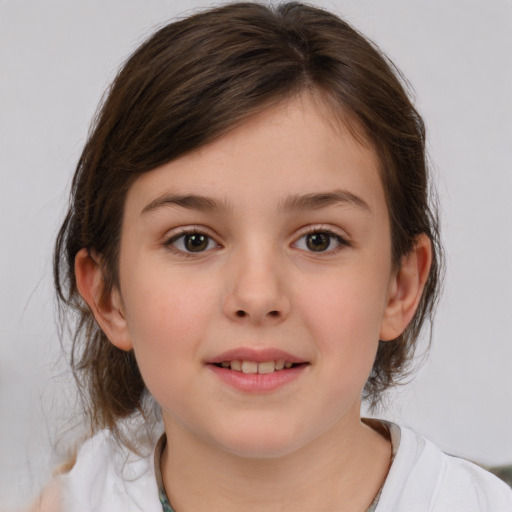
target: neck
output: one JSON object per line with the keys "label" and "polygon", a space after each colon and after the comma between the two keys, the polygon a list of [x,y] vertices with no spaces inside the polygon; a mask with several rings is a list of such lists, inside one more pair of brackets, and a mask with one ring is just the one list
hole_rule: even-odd
{"label": "neck", "polygon": [[391,450],[389,441],[357,418],[356,422],[349,431],[346,424],[337,425],[310,443],[284,456],[268,458],[240,457],[199,440],[176,424],[166,423],[167,445],[162,457],[162,476],[168,497],[176,512],[250,511],[289,511],[302,510],[350,512],[366,510],[381,487],[389,469]]}

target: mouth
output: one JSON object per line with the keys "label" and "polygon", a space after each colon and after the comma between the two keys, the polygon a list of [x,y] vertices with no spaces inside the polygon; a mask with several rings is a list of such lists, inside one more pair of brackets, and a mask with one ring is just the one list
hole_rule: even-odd
{"label": "mouth", "polygon": [[280,359],[260,362],[258,362],[251,360],[245,360],[233,359],[235,360],[223,361],[220,363],[214,363],[214,365],[220,368],[241,372],[245,374],[268,374],[284,370],[287,370],[298,366],[308,364],[306,363],[296,363]]}
{"label": "mouth", "polygon": [[229,350],[206,361],[206,364],[221,381],[238,390],[245,393],[266,393],[275,391],[290,384],[300,378],[300,376],[306,374],[311,362],[282,350],[273,348],[263,348],[241,347],[236,349]]}

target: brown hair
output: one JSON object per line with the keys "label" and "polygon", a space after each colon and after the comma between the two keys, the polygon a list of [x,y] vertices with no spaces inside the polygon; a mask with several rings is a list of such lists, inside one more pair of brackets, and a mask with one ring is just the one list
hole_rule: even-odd
{"label": "brown hair", "polygon": [[400,74],[378,49],[337,16],[318,8],[292,2],[272,8],[255,3],[235,3],[202,12],[163,27],[147,40],[126,62],[115,79],[98,114],[78,164],[72,185],[70,206],[56,242],[54,257],[55,285],[62,310],[76,312],[77,321],[71,354],[71,362],[93,429],[107,427],[115,431],[119,420],[141,410],[146,390],[133,353],[121,351],[112,345],[97,325],[91,312],[78,293],[74,273],[74,258],[82,247],[101,254],[104,267],[104,293],[109,293],[118,283],[118,256],[123,207],[127,191],[138,176],[200,147],[219,137],[253,113],[307,89],[315,90],[325,99],[335,115],[349,116],[361,129],[364,137],[377,151],[381,161],[381,175],[391,219],[393,261],[398,267],[402,256],[411,251],[418,235],[424,233],[431,239],[434,262],[416,315],[403,334],[393,341],[380,342],[372,372],[365,387],[364,397],[374,406],[385,389],[397,382],[407,369],[424,320],[432,316],[439,289],[441,252],[436,215],[432,206],[426,161],[424,124],[405,93]]}

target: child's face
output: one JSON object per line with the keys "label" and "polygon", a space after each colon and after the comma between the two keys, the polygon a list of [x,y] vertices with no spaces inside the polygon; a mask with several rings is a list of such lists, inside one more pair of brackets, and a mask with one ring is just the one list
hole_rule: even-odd
{"label": "child's face", "polygon": [[[375,152],[359,144],[345,127],[330,119],[309,96],[303,96],[261,113],[212,144],[143,175],[133,184],[126,199],[120,251],[120,293],[125,325],[113,342],[126,350],[133,346],[146,385],[161,406],[167,431],[240,455],[276,456],[289,453],[337,431],[358,428],[360,396],[374,360],[379,338],[389,339],[391,298],[396,289],[391,257],[389,217]],[[244,370],[254,372],[259,361],[259,371],[271,371],[278,360],[300,363],[291,368],[260,374],[239,372],[235,360],[245,360]]]}

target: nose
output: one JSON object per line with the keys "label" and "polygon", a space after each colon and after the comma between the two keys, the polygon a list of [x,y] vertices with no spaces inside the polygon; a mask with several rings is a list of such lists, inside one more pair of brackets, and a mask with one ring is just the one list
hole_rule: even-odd
{"label": "nose", "polygon": [[230,319],[239,323],[246,323],[266,325],[278,324],[286,319],[290,312],[290,302],[286,287],[284,268],[277,255],[269,251],[263,252],[259,251],[255,254],[239,254],[233,257],[228,265],[228,277],[226,283],[226,292],[224,302],[224,312]]}

